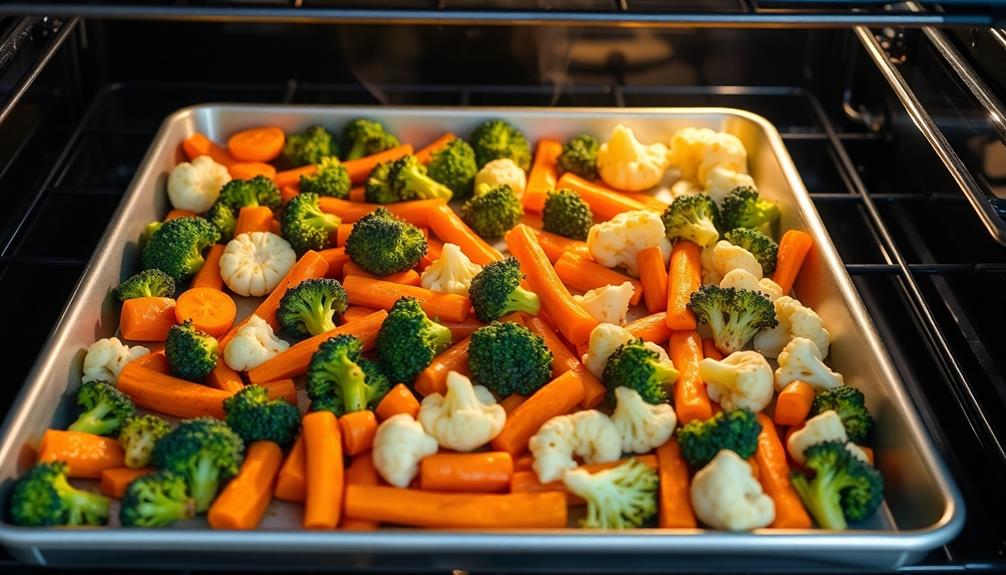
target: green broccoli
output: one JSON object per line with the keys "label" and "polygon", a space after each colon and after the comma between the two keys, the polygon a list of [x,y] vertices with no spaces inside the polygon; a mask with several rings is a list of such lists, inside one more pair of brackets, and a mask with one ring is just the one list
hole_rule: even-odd
{"label": "green broccoli", "polygon": [[403,201],[440,198],[450,200],[453,193],[449,187],[436,181],[428,175],[426,167],[413,155],[407,155],[397,159],[383,163],[373,170],[366,183],[364,192],[366,201],[374,203],[391,203]]}
{"label": "green broccoli", "polygon": [[282,202],[280,193],[274,182],[264,176],[260,175],[247,180],[233,179],[221,188],[218,201],[225,203],[236,213],[243,207],[265,206],[275,211],[280,207]]}
{"label": "green broccoli", "polygon": [[299,255],[309,250],[320,250],[329,246],[332,233],[337,229],[341,222],[339,217],[322,211],[319,204],[319,197],[316,193],[303,192],[290,200],[283,213],[281,224],[282,235],[291,245]]}
{"label": "green broccoli", "polygon": [[37,464],[14,483],[9,509],[14,524],[22,526],[104,525],[108,520],[111,500],[105,496],[77,489],[67,481],[67,463],[59,461],[52,461]]}
{"label": "green broccoli", "polygon": [[163,223],[152,235],[143,250],[142,261],[144,269],[158,269],[168,275],[177,283],[195,274],[204,262],[202,252],[220,239],[220,233],[215,226],[205,219],[198,217],[182,217]]}
{"label": "green broccoli", "polygon": [[654,405],[668,402],[666,389],[677,380],[678,372],[670,361],[662,358],[660,354],[646,346],[642,340],[638,339],[619,346],[609,357],[603,371],[602,379],[611,394],[620,386],[628,387],[638,392],[644,401]]}
{"label": "green broccoli", "polygon": [[752,254],[762,267],[763,272],[767,277],[775,270],[778,248],[778,244],[770,237],[758,230],[751,228],[735,228],[725,233],[723,238],[732,244],[743,248]]}
{"label": "green broccoli", "polygon": [[471,336],[468,353],[468,365],[475,383],[486,387],[502,398],[514,393],[529,396],[551,379],[553,355],[542,338],[523,326],[512,322],[494,322],[477,330]]}
{"label": "green broccoli", "polygon": [[519,263],[513,256],[503,260],[490,263],[472,278],[469,290],[472,306],[478,318],[484,322],[490,322],[510,313],[521,312],[537,315],[540,308],[540,300],[538,295],[521,287],[520,283],[524,277],[521,272]]}
{"label": "green broccoli", "polygon": [[148,414],[131,418],[123,425],[119,433],[118,440],[124,451],[124,461],[127,467],[134,468],[141,468],[150,464],[154,447],[157,442],[171,431],[171,425],[163,419],[155,415]]}
{"label": "green broccoli", "polygon": [[69,426],[69,430],[101,435],[115,435],[124,423],[135,415],[136,407],[131,399],[112,385],[102,381],[90,381],[82,384],[77,393],[76,404],[83,410],[75,421]]}
{"label": "green broccoli", "polygon": [[145,226],[144,230],[141,235],[140,241],[141,245],[146,245],[146,244],[157,230],[163,225],[163,222],[159,220],[155,220],[150,222]]}
{"label": "green broccoli", "polygon": [[184,421],[156,443],[153,452],[154,467],[176,473],[184,477],[196,504],[196,511],[200,513],[207,510],[215,497],[222,482],[237,474],[243,460],[244,444],[241,438],[224,422],[208,416]]}
{"label": "green broccoli", "polygon": [[561,172],[571,172],[585,179],[592,180],[597,177],[597,156],[600,145],[597,139],[589,135],[579,135],[566,142],[562,147],[562,151],[558,157],[558,167]]}
{"label": "green broccoli", "polygon": [[227,424],[248,444],[258,441],[271,441],[282,447],[289,445],[296,438],[300,425],[300,414],[298,408],[279,398],[270,400],[266,388],[258,385],[248,385],[223,401]]}
{"label": "green broccoli", "polygon": [[236,228],[237,218],[235,211],[227,204],[218,199],[204,215],[203,217],[213,225],[220,232],[220,241],[227,242],[232,238]]}
{"label": "green broccoli", "polygon": [[357,119],[350,122],[344,127],[342,135],[343,143],[343,148],[346,152],[345,159],[352,160],[381,152],[399,145],[399,140],[387,131],[383,125],[375,121],[364,119]]}
{"label": "green broccoli", "polygon": [[593,214],[588,204],[574,191],[567,189],[560,189],[556,191],[548,191],[542,212],[543,230],[576,240],[586,240],[590,229],[594,224]]}
{"label": "green broccoli", "polygon": [[659,482],[656,470],[633,458],[615,467],[593,473],[583,469],[576,469],[565,474],[564,482],[568,490],[587,501],[587,513],[580,523],[580,527],[592,529],[624,529],[641,527],[658,512],[657,493]]}
{"label": "green broccoli", "polygon": [[393,159],[378,164],[372,169],[365,183],[364,190],[364,197],[365,201],[370,203],[387,204],[402,201],[391,185],[391,170],[394,163]]}
{"label": "green broccoli", "polygon": [[220,351],[217,339],[210,335],[193,327],[191,320],[187,320],[183,323],[172,326],[167,335],[164,351],[172,374],[178,377],[198,382],[207,376],[216,366]]}
{"label": "green broccoli", "polygon": [[348,297],[340,282],[334,279],[317,278],[304,280],[286,291],[280,301],[276,316],[284,332],[299,339],[322,334],[335,328],[335,319],[342,316],[348,306]]}
{"label": "green broccoli", "polygon": [[120,523],[126,527],[166,527],[177,521],[189,519],[195,516],[195,500],[189,495],[185,477],[168,471],[158,471],[134,480],[128,485],[121,501],[120,514]]}
{"label": "green broccoli", "polygon": [[526,171],[530,169],[532,155],[530,146],[524,134],[517,128],[503,120],[490,120],[479,126],[473,133],[471,139],[478,167],[480,168],[492,160],[506,158],[513,160],[520,168]]}
{"label": "green broccoli", "polygon": [[715,244],[719,238],[717,223],[719,219],[719,210],[714,200],[705,193],[677,197],[667,208],[662,215],[666,236],[671,240],[680,239],[690,240],[703,247]]}
{"label": "green broccoli", "polygon": [[519,223],[524,213],[522,204],[510,187],[506,184],[492,187],[484,192],[480,192],[465,202],[461,208],[461,216],[464,222],[470,227],[481,237],[489,239],[499,238]]}
{"label": "green broccoli", "polygon": [[448,328],[428,318],[416,298],[402,297],[395,302],[382,324],[377,336],[375,346],[382,369],[395,382],[412,382],[415,377],[432,362],[433,358],[452,344],[452,333]]}
{"label": "green broccoli", "polygon": [[289,166],[294,168],[306,165],[319,163],[323,157],[332,156],[339,156],[340,152],[338,145],[335,141],[333,134],[321,126],[312,126],[303,132],[289,135],[283,149],[283,159]]}
{"label": "green broccoli", "polygon": [[746,460],[754,455],[762,427],[754,413],[748,409],[742,408],[732,411],[721,411],[708,420],[694,420],[677,429],[677,438],[683,456],[693,470],[699,470],[710,462],[721,449],[730,449]]}
{"label": "green broccoli", "polygon": [[400,219],[382,207],[374,210],[357,221],[346,241],[345,250],[350,259],[366,271],[378,276],[383,276],[412,268],[427,251],[428,245],[426,238],[418,228]]}
{"label": "green broccoli", "polygon": [[351,182],[347,169],[332,155],[321,159],[317,164],[317,170],[313,173],[300,176],[300,191],[310,193],[338,198],[345,198],[350,194]]}
{"label": "green broccoli", "polygon": [[844,530],[847,526],[847,521],[863,520],[874,513],[883,500],[883,479],[880,473],[851,454],[840,441],[814,444],[805,450],[805,468],[814,472],[812,480],[798,471],[791,474],[791,483],[806,507],[820,527],[833,530]]}
{"label": "green broccoli", "polygon": [[844,385],[818,392],[814,400],[811,415],[815,415],[830,410],[835,411],[842,421],[844,427],[849,440],[855,443],[860,443],[866,440],[872,427],[873,419],[865,405],[865,396],[858,388]]}
{"label": "green broccoli", "polygon": [[730,353],[741,350],[754,336],[758,331],[775,327],[778,323],[773,303],[760,292],[744,289],[722,288],[714,284],[706,284],[692,294],[688,307],[695,315],[697,322],[709,325],[716,347],[725,353]]}
{"label": "green broccoli", "polygon": [[363,345],[356,337],[348,335],[340,335],[331,338],[322,343],[312,357],[308,370],[306,387],[312,411],[330,411],[339,416],[346,413],[375,408],[391,387],[387,378],[378,368],[376,364],[362,357]]}
{"label": "green broccoli", "polygon": [[748,228],[770,229],[773,222],[779,218],[779,209],[774,203],[759,199],[759,193],[753,188],[744,186],[733,189],[722,202],[721,217],[721,229],[728,230],[741,227]]}
{"label": "green broccoli", "polygon": [[173,297],[176,288],[174,280],[167,274],[156,268],[144,270],[122,282],[114,291],[120,301],[143,297]]}
{"label": "green broccoli", "polygon": [[472,194],[475,176],[478,170],[474,151],[468,143],[460,138],[456,138],[432,154],[429,162],[426,167],[429,177],[451,189],[454,199],[465,199]]}

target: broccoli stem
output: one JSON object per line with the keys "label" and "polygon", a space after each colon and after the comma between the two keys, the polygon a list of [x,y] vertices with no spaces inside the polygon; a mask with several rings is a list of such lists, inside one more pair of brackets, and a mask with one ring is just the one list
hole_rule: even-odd
{"label": "broccoli stem", "polygon": [[522,312],[536,315],[540,309],[540,300],[538,295],[522,288],[518,286],[512,291],[507,300],[507,309],[511,312]]}
{"label": "broccoli stem", "polygon": [[180,519],[191,518],[195,512],[194,506],[192,500],[177,501],[166,497],[160,497],[155,503],[147,502],[141,503],[138,507],[138,515],[150,518],[152,523],[158,525],[169,524]]}
{"label": "broccoli stem", "polygon": [[111,410],[111,405],[105,402],[101,402],[90,410],[82,413],[73,424],[69,425],[69,430],[99,435],[103,435],[111,432],[118,426],[119,420],[115,418],[109,421],[105,421],[104,418]]}
{"label": "broccoli stem", "polygon": [[367,407],[367,392],[365,384],[365,376],[362,371],[357,367],[356,371],[359,371],[359,377],[354,377],[345,384],[343,390],[343,394],[344,406],[347,413],[365,410]]}
{"label": "broccoli stem", "polygon": [[366,155],[365,153],[366,149],[366,140],[363,138],[358,138],[353,144],[348,153],[346,157],[347,160],[351,160],[358,159]]}
{"label": "broccoli stem", "polygon": [[210,458],[204,457],[200,457],[192,474],[190,487],[195,504],[197,512],[204,512],[209,508],[217,492],[219,484],[219,469]]}
{"label": "broccoli stem", "polygon": [[64,476],[53,484],[60,493],[62,499],[67,502],[70,509],[71,516],[69,524],[89,524],[94,523],[93,518],[107,517],[109,515],[110,501],[107,497],[74,488],[68,483]]}
{"label": "broccoli stem", "polygon": [[848,526],[841,507],[839,490],[831,479],[819,476],[808,484],[806,480],[793,482],[795,489],[800,493],[805,504],[820,527],[831,530],[844,530]]}
{"label": "broccoli stem", "polygon": [[310,334],[315,335],[321,334],[331,330],[336,327],[333,320],[334,311],[326,306],[321,297],[311,298],[310,305],[310,309],[308,313],[303,314],[302,319],[305,327]]}
{"label": "broccoli stem", "polygon": [[679,374],[677,370],[672,367],[668,367],[667,363],[660,361],[656,361],[654,364],[654,376],[661,382],[668,382],[676,380]]}

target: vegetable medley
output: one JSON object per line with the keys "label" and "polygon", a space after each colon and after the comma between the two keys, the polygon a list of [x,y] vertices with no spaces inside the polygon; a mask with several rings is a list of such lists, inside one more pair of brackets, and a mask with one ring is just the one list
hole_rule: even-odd
{"label": "vegetable medley", "polygon": [[[204,513],[213,529],[255,529],[273,498],[303,505],[304,528],[370,530],[386,525],[447,528],[564,527],[574,522],[582,528],[841,529],[873,515],[884,490],[869,447],[872,419],[862,394],[826,364],[832,338],[820,316],[793,296],[792,288],[813,241],[805,232],[779,230],[777,205],[759,195],[739,138],[707,129],[683,128],[668,142],[642,143],[628,127],[618,125],[603,143],[595,133],[531,144],[519,128],[501,120],[486,121],[464,139],[448,133],[418,151],[374,120],[358,118],[334,133],[319,125],[291,135],[271,126],[238,132],[223,147],[196,133],[181,144],[187,157],[166,179],[172,211],[144,231],[141,272],[123,281],[111,294],[122,303],[118,337],[99,340],[86,349],[74,423],[44,433],[35,466],[17,480],[9,507],[14,522],[25,526],[107,525],[116,498],[119,525],[162,527]],[[669,205],[646,192],[670,183]],[[100,495],[68,480],[100,479]],[[239,320],[238,303],[256,308]]]}

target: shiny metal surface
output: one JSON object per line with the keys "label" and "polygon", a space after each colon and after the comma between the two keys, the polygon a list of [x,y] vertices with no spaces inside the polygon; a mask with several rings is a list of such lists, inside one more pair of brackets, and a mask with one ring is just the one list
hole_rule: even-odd
{"label": "shiny metal surface", "polygon": [[492,108],[377,108],[209,105],[180,110],[164,123],[100,244],[6,423],[0,451],[0,475],[6,484],[29,464],[44,428],[69,422],[68,392],[78,386],[83,349],[95,339],[116,333],[118,306],[108,295],[112,287],[135,271],[139,256],[136,241],[148,221],[161,217],[168,207],[163,190],[167,172],[180,158],[179,141],[198,130],[219,141],[235,130],[266,123],[293,131],[319,122],[335,127],[354,117],[367,116],[384,120],[404,141],[423,143],[447,130],[466,135],[483,119],[502,116],[520,126],[532,140],[544,137],[565,138],[584,131],[604,135],[618,122],[633,127],[644,141],[668,140],[675,130],[692,125],[735,133],[749,150],[749,167],[763,194],[781,205],[783,228],[801,228],[813,235],[817,247],[808,259],[795,290],[800,299],[817,310],[834,336],[831,361],[852,385],[862,388],[877,419],[876,458],[887,484],[885,505],[875,518],[846,532],[762,530],[752,534],[648,529],[619,533],[572,531],[515,531],[488,533],[388,530],[372,533],[327,533],[299,531],[300,507],[274,502],[258,532],[211,532],[201,519],[168,530],[85,529],[29,529],[0,525],[0,541],[17,557],[34,563],[87,565],[116,564],[171,566],[255,565],[294,568],[392,569],[574,569],[578,571],[618,569],[626,553],[633,553],[633,568],[640,571],[679,569],[766,570],[859,566],[888,569],[919,560],[925,552],[955,537],[965,519],[961,498],[926,436],[884,349],[777,132],[765,119],[742,111],[716,108],[574,109]]}

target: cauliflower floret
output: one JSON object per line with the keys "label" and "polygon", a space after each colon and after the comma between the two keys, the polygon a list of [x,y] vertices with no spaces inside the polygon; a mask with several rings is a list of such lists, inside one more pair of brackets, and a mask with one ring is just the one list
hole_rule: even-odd
{"label": "cauliflower floret", "polygon": [[237,371],[247,371],[259,366],[289,348],[289,343],[277,337],[270,324],[260,317],[253,314],[237,331],[224,350],[224,360],[228,367]]}
{"label": "cauliflower floret", "polygon": [[609,140],[600,146],[597,156],[597,166],[600,177],[608,185],[616,189],[626,191],[642,191],[653,187],[660,183],[669,165],[667,146],[662,143],[645,145],[638,141],[631,129],[620,124],[615,127]]}
{"label": "cauliflower floret", "polygon": [[608,416],[596,410],[586,410],[567,415],[554,417],[545,423],[529,441],[529,449],[534,457],[533,468],[537,474],[540,482],[545,483],[562,478],[564,471],[578,467],[573,455],[581,457],[585,463],[604,463],[618,460],[621,456],[621,437],[617,428]]}
{"label": "cauliflower floret", "polygon": [[733,189],[739,187],[748,187],[755,188],[754,180],[747,173],[739,172],[720,166],[716,166],[711,169],[706,176],[705,183],[705,192],[720,206],[726,197]]}
{"label": "cauliflower floret", "polygon": [[708,187],[708,174],[712,169],[719,167],[743,174],[747,173],[747,154],[742,142],[735,136],[722,132],[717,132],[707,128],[693,128],[689,127],[678,131],[672,138],[668,156],[671,165],[681,171],[682,178],[697,182],[704,188]]}
{"label": "cauliflower floret", "polygon": [[725,288],[744,289],[759,292],[766,296],[771,301],[775,301],[782,296],[782,288],[770,278],[757,279],[751,272],[739,268],[730,271],[725,274],[719,284],[720,287]]}
{"label": "cauliflower floret", "polygon": [[508,185],[518,198],[522,197],[526,184],[526,173],[511,158],[503,158],[489,161],[477,172],[474,182],[475,190],[486,187],[494,187],[500,185]]}
{"label": "cauliflower floret", "polygon": [[81,382],[101,381],[112,384],[116,384],[120,371],[130,362],[142,356],[149,354],[150,350],[142,346],[135,346],[131,347],[121,342],[118,338],[113,337],[97,340],[88,347],[83,361],[83,365]]}
{"label": "cauliflower floret", "polygon": [[673,199],[674,198],[698,194],[704,191],[701,187],[691,180],[680,179],[670,186],[670,193]]}
{"label": "cauliflower floret", "polygon": [[663,222],[657,212],[647,210],[628,211],[617,215],[609,221],[597,224],[590,228],[587,241],[588,248],[594,260],[607,267],[623,266],[631,276],[638,277],[637,252],[651,246],[660,246],[665,265],[670,255],[671,245],[665,234]]}
{"label": "cauliflower floret", "polygon": [[372,450],[372,460],[375,468],[382,478],[391,485],[402,488],[408,487],[418,472],[420,460],[438,451],[438,444],[435,438],[427,434],[422,425],[407,413],[399,413],[385,420],[379,425],[374,438]]}
{"label": "cauliflower floret", "polygon": [[172,170],[167,180],[167,192],[171,205],[177,209],[189,210],[198,213],[204,213],[215,203],[224,184],[228,183],[231,179],[226,167],[217,163],[208,156],[200,156],[189,162],[178,163]]}
{"label": "cauliflower floret", "polygon": [[742,247],[734,245],[727,241],[721,240],[715,244],[703,249],[701,257],[703,283],[719,284],[727,273],[738,268],[746,271],[759,280],[763,278],[763,270],[761,265],[751,253]]}
{"label": "cauliflower floret", "polygon": [[768,406],[774,396],[773,381],[773,373],[771,367],[762,355],[753,351],[737,351],[719,361],[711,358],[705,358],[700,362],[699,374],[706,387],[710,399],[719,402],[723,409],[730,411],[741,408],[746,408],[754,412],[759,412]]}
{"label": "cauliflower floret", "polygon": [[848,441],[845,445],[845,449],[855,457],[864,463],[871,466],[873,465],[865,451],[858,445]]}
{"label": "cauliflower floret", "polygon": [[796,380],[801,380],[811,385],[818,391],[844,385],[844,379],[841,374],[833,371],[825,365],[819,347],[811,340],[800,337],[794,337],[779,354],[777,360],[779,366],[775,373],[775,379],[776,389],[780,391],[789,383]]}
{"label": "cauliflower floret", "polygon": [[296,261],[296,254],[288,242],[279,236],[269,232],[251,232],[238,235],[228,242],[220,259],[220,272],[224,282],[229,289],[240,295],[247,296],[262,296],[270,293],[280,282]]}
{"label": "cauliflower floret", "polygon": [[439,258],[426,268],[421,277],[421,286],[432,291],[467,296],[472,278],[482,270],[481,266],[472,262],[461,250],[457,244],[445,243]]}
{"label": "cauliflower floret", "polygon": [[636,290],[631,282],[624,282],[620,285],[609,285],[590,290],[583,295],[573,295],[574,301],[589,314],[601,323],[620,325],[624,324],[626,320],[630,301]]}
{"label": "cauliflower floret", "polygon": [[742,531],[765,527],[771,524],[775,518],[775,509],[773,500],[763,492],[762,486],[755,477],[749,464],[732,450],[724,449],[719,451],[710,463],[696,473],[692,480],[690,492],[691,500],[696,517],[704,524],[714,528],[735,531]]}
{"label": "cauliflower floret", "polygon": [[830,333],[823,325],[821,318],[811,308],[804,306],[797,300],[788,296],[782,296],[774,301],[775,312],[778,323],[776,327],[759,332],[754,338],[754,348],[767,357],[776,358],[782,350],[793,338],[800,337],[813,341],[819,350],[822,359],[828,356],[830,343]]}
{"label": "cauliflower floret", "polygon": [[490,391],[482,386],[473,386],[469,378],[455,371],[450,371],[446,378],[446,396],[435,392],[424,399],[418,414],[418,418],[426,432],[435,437],[441,446],[458,452],[468,452],[484,445],[494,438],[502,429],[506,419],[506,413],[502,406],[498,404]]}
{"label": "cauliflower floret", "polygon": [[621,448],[623,452],[638,453],[645,453],[665,443],[671,436],[677,424],[676,415],[671,405],[665,404],[652,405],[644,401],[638,392],[630,388],[620,386],[615,389],[616,406],[611,418],[619,432],[622,441]]}
{"label": "cauliflower floret", "polygon": [[802,428],[791,433],[787,441],[787,451],[792,459],[802,465],[805,461],[804,451],[809,447],[820,443],[837,441],[845,443],[849,440],[840,416],[834,410],[827,410],[807,420]]}
{"label": "cauliflower floret", "polygon": [[657,471],[633,459],[612,468],[592,473],[583,468],[567,471],[563,476],[563,482],[569,492],[579,496],[587,501],[587,513],[579,526],[589,529],[621,529],[642,527],[649,518],[657,514],[657,492],[660,484]]}
{"label": "cauliflower floret", "polygon": [[[588,346],[588,352],[582,356],[582,362],[588,370],[598,378],[602,378],[604,369],[611,354],[620,346],[636,339],[629,331],[617,325],[605,323],[601,323],[591,331]],[[666,351],[660,346],[651,342],[644,342],[644,346],[658,353],[663,361],[670,361]]]}

